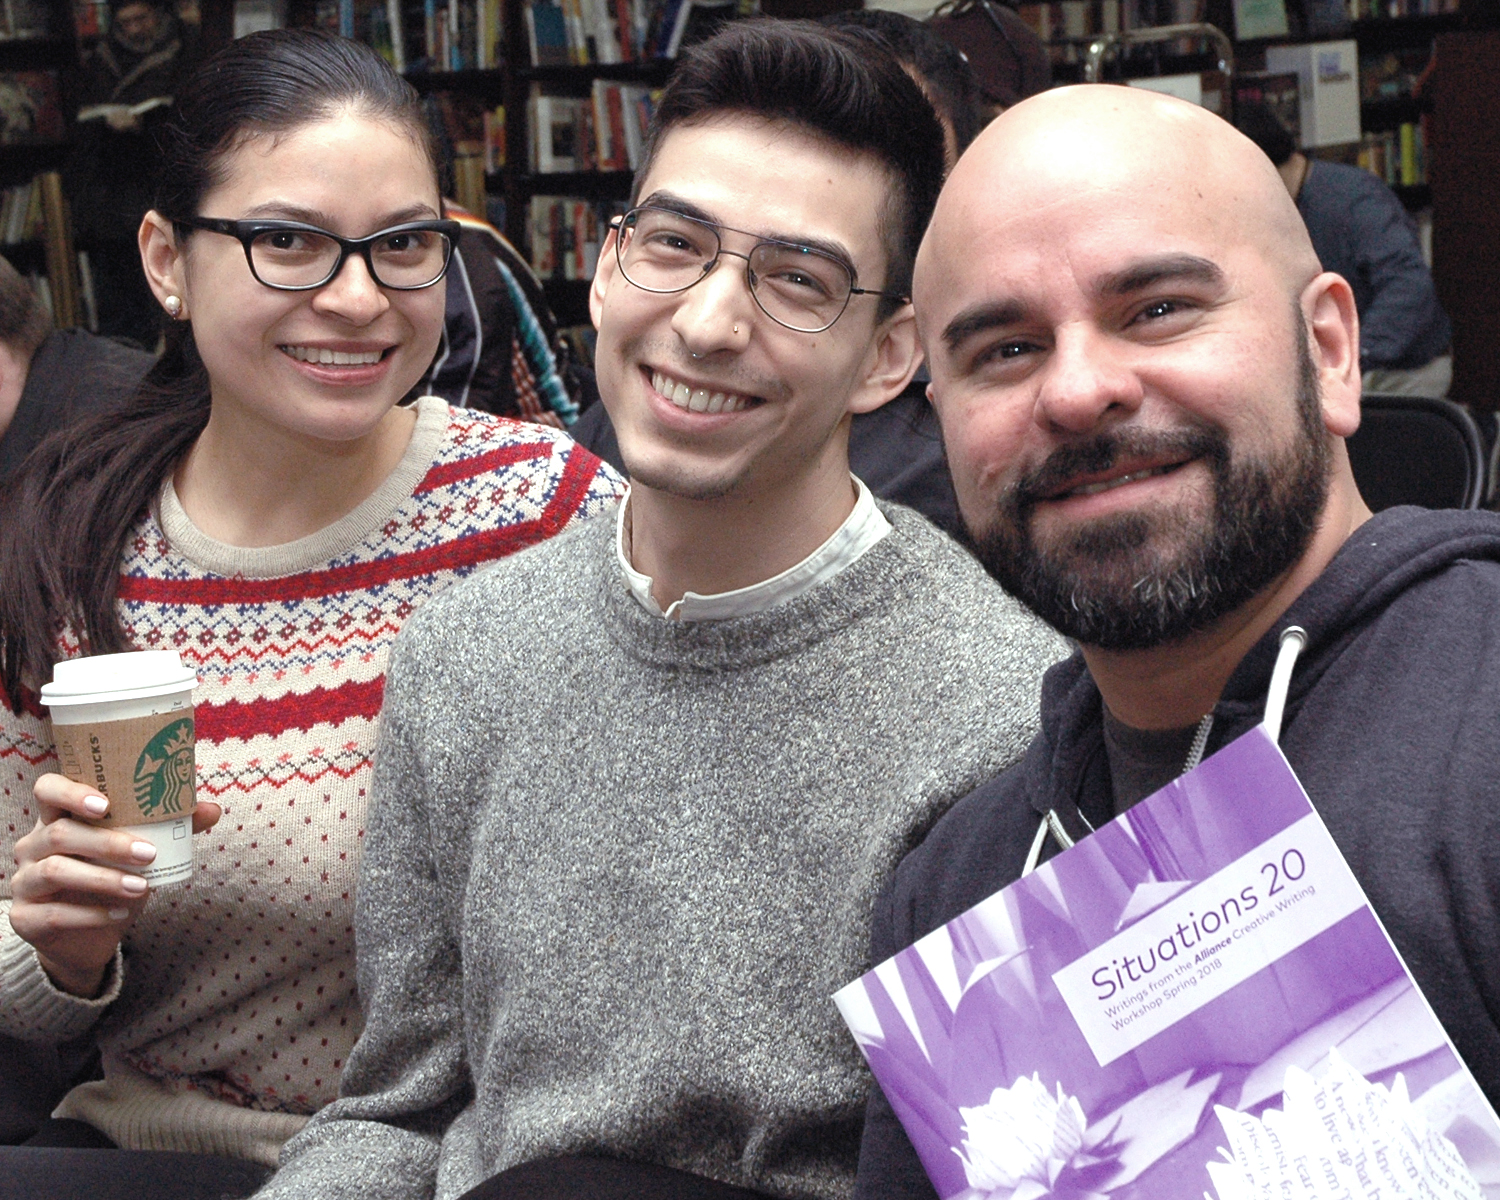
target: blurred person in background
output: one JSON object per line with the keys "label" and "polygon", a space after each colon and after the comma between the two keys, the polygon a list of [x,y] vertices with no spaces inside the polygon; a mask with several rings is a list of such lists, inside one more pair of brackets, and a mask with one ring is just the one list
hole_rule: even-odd
{"label": "blurred person in background", "polygon": [[160,335],[159,308],[145,282],[136,245],[136,232],[150,202],[158,161],[156,134],[170,115],[177,92],[196,61],[196,37],[178,17],[170,0],[109,0],[109,29],[87,54],[80,73],[77,124],[64,175],[79,246],[88,252],[100,334],[128,337],[146,349],[155,349]]}
{"label": "blurred person in background", "polygon": [[0,257],[0,485],[45,435],[77,418],[116,404],[132,393],[153,362],[153,355],[79,329],[52,330],[51,318],[32,284]]}
{"label": "blurred person in background", "polygon": [[1235,125],[1271,158],[1302,216],[1323,269],[1342,275],[1353,289],[1360,323],[1360,360],[1364,392],[1446,398],[1452,378],[1451,325],[1440,304],[1419,240],[1417,224],[1391,188],[1366,169],[1309,157],[1296,148],[1293,137],[1265,104],[1255,102],[1240,104]]}

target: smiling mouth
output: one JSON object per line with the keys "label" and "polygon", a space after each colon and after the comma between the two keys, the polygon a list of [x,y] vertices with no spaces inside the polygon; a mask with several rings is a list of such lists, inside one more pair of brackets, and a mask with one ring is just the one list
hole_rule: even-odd
{"label": "smiling mouth", "polygon": [[689,411],[710,414],[738,412],[752,405],[754,399],[739,394],[693,387],[688,384],[677,381],[656,370],[651,375],[652,387],[678,408]]}
{"label": "smiling mouth", "polygon": [[377,350],[348,352],[316,347],[292,345],[282,345],[278,347],[282,352],[295,360],[317,365],[372,365],[381,361],[387,351]]}
{"label": "smiling mouth", "polygon": [[1142,469],[1107,479],[1094,481],[1058,490],[1045,497],[1048,500],[1058,501],[1076,497],[1097,495],[1134,482],[1171,473],[1179,469],[1191,459]]}

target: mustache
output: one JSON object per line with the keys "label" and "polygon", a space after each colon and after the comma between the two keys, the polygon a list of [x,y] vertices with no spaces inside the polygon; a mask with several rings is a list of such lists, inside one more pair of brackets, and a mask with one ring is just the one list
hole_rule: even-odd
{"label": "mustache", "polygon": [[1087,440],[1059,447],[1035,468],[1016,480],[1008,490],[1010,506],[1015,512],[1027,510],[1074,478],[1109,470],[1122,458],[1156,458],[1165,457],[1204,458],[1214,461],[1228,461],[1228,448],[1224,435],[1216,429],[1200,427],[1173,431],[1153,431],[1137,429],[1123,429],[1098,435]]}

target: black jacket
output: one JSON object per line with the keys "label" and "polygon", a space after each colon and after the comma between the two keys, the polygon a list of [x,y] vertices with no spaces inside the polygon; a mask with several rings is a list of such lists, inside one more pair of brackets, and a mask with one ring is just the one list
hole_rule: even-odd
{"label": "black jacket", "polygon": [[[1396,508],[1380,513],[1353,534],[1329,566],[1237,666],[1215,711],[1209,754],[1259,723],[1282,628],[1304,626],[1309,639],[1292,676],[1281,746],[1419,984],[1491,1102],[1500,1104],[1500,514]],[[1101,699],[1080,655],[1050,670],[1043,685],[1041,731],[1021,763],[957,804],[900,866],[874,917],[873,961],[882,961],[1017,878],[1043,814],[1053,808],[1074,837],[1087,836],[1078,808],[1109,809],[1111,786],[1102,730]],[[936,1196],[903,1130],[877,1088],[868,1108],[856,1198]]]}
{"label": "black jacket", "polygon": [[20,400],[9,427],[0,436],[0,482],[4,481],[46,435],[78,419],[120,404],[131,396],[155,360],[153,355],[79,329],[52,331],[33,354]]}

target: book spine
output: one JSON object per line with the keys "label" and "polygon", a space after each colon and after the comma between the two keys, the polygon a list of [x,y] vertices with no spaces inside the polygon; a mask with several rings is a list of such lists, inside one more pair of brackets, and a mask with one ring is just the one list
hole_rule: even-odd
{"label": "book spine", "polygon": [[407,65],[402,17],[401,0],[386,0],[387,8],[387,19],[390,30],[392,61],[396,70],[405,72]]}
{"label": "book spine", "polygon": [[635,31],[630,0],[615,0],[616,20],[621,59],[628,62],[635,61],[636,57]]}
{"label": "book spine", "polygon": [[1419,182],[1417,161],[1416,128],[1412,123],[1401,124],[1399,131],[1400,153],[1400,183],[1405,186],[1413,186]]}
{"label": "book spine", "polygon": [[608,115],[610,127],[611,157],[607,169],[618,171],[626,169],[628,162],[628,154],[621,89],[618,85],[611,85],[607,90]]}

